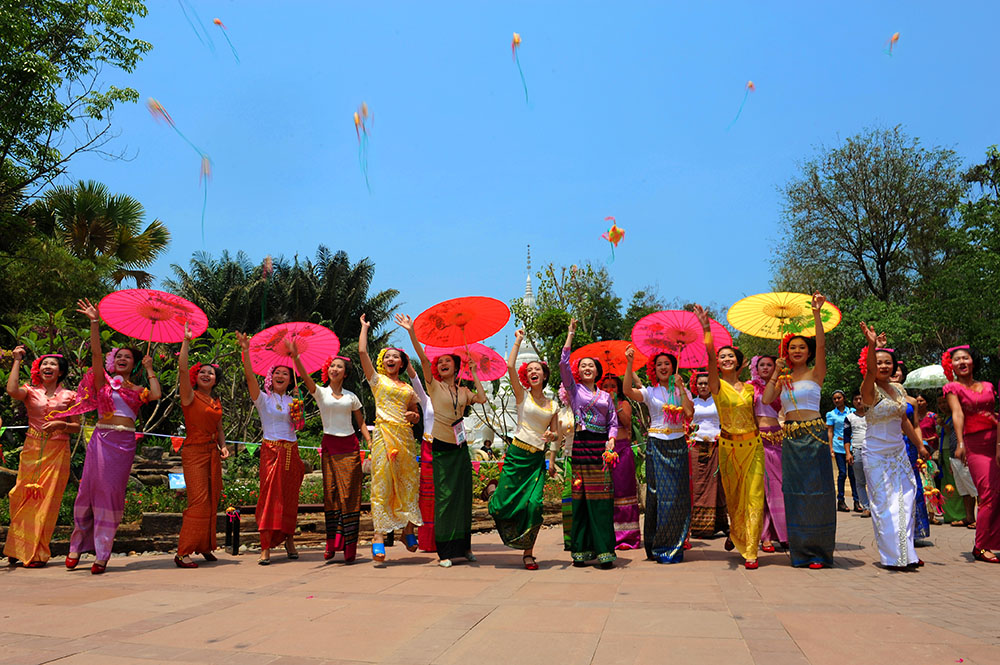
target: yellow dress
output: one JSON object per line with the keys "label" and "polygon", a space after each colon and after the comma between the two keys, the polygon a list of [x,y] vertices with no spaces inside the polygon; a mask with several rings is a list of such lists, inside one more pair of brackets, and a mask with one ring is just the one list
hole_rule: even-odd
{"label": "yellow dress", "polygon": [[371,446],[372,471],[371,490],[371,506],[374,531],[384,533],[405,527],[409,522],[419,527],[422,523],[418,502],[419,472],[417,459],[418,449],[410,424],[404,419],[406,408],[414,394],[413,388],[406,384],[394,382],[383,375],[376,373],[369,381],[376,404],[376,417]]}
{"label": "yellow dress", "polygon": [[751,382],[745,382],[739,394],[728,382],[720,379],[720,390],[714,397],[718,409],[721,427],[719,454],[719,467],[730,520],[730,538],[737,549],[746,560],[756,560],[762,527],[765,496],[765,461],[762,443],[753,412],[754,391]]}

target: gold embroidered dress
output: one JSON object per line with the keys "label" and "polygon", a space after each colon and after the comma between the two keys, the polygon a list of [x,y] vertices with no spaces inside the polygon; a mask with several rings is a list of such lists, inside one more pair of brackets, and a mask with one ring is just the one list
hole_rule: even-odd
{"label": "gold embroidered dress", "polygon": [[720,390],[714,397],[718,409],[721,428],[719,451],[719,468],[730,519],[730,539],[746,560],[756,560],[762,527],[764,502],[765,466],[763,446],[753,413],[754,393],[752,382],[743,382],[741,391],[737,392],[729,383],[720,378]]}
{"label": "gold embroidered dress", "polygon": [[410,424],[405,419],[406,408],[414,394],[413,388],[407,384],[394,381],[376,372],[369,381],[376,403],[376,417],[371,446],[372,469],[371,492],[371,506],[374,531],[381,533],[387,533],[411,523],[417,526],[422,524],[418,501],[419,475],[417,456],[417,447]]}

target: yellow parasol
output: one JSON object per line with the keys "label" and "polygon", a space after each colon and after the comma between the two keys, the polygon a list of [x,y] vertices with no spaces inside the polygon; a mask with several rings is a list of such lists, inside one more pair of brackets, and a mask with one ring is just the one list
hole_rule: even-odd
{"label": "yellow parasol", "polygon": [[[758,337],[773,339],[780,339],[788,333],[802,334],[809,336],[816,335],[812,311],[812,298],[809,294],[789,292],[772,292],[745,297],[737,302],[728,310],[727,319],[730,325],[743,333]],[[821,309],[821,315],[824,331],[829,332],[840,323],[842,316],[840,310],[830,302],[825,302]]]}

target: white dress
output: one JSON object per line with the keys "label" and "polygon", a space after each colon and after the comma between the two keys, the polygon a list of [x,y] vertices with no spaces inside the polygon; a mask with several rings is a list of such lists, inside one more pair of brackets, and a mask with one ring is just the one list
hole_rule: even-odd
{"label": "white dress", "polygon": [[916,480],[904,445],[901,420],[906,414],[906,393],[900,384],[891,384],[892,396],[876,386],[876,404],[868,409],[865,417],[867,424],[865,447],[862,453],[874,533],[882,565],[902,567],[919,562],[914,545],[915,523],[914,501],[917,495]]}

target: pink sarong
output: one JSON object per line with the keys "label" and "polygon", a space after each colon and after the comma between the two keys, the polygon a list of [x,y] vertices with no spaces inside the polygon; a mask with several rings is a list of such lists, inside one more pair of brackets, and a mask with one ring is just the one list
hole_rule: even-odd
{"label": "pink sarong", "polygon": [[74,530],[71,537],[70,551],[75,553],[95,552],[97,561],[107,561],[110,557],[117,529],[123,516],[128,479],[135,453],[136,441],[134,431],[121,431],[96,427],[87,447],[82,476],[74,506]]}
{"label": "pink sarong", "polygon": [[782,487],[782,448],[781,443],[783,436],[781,426],[760,426],[765,458],[765,501],[762,532],[761,537],[763,541],[776,541],[782,543],[788,543],[784,497]]}

